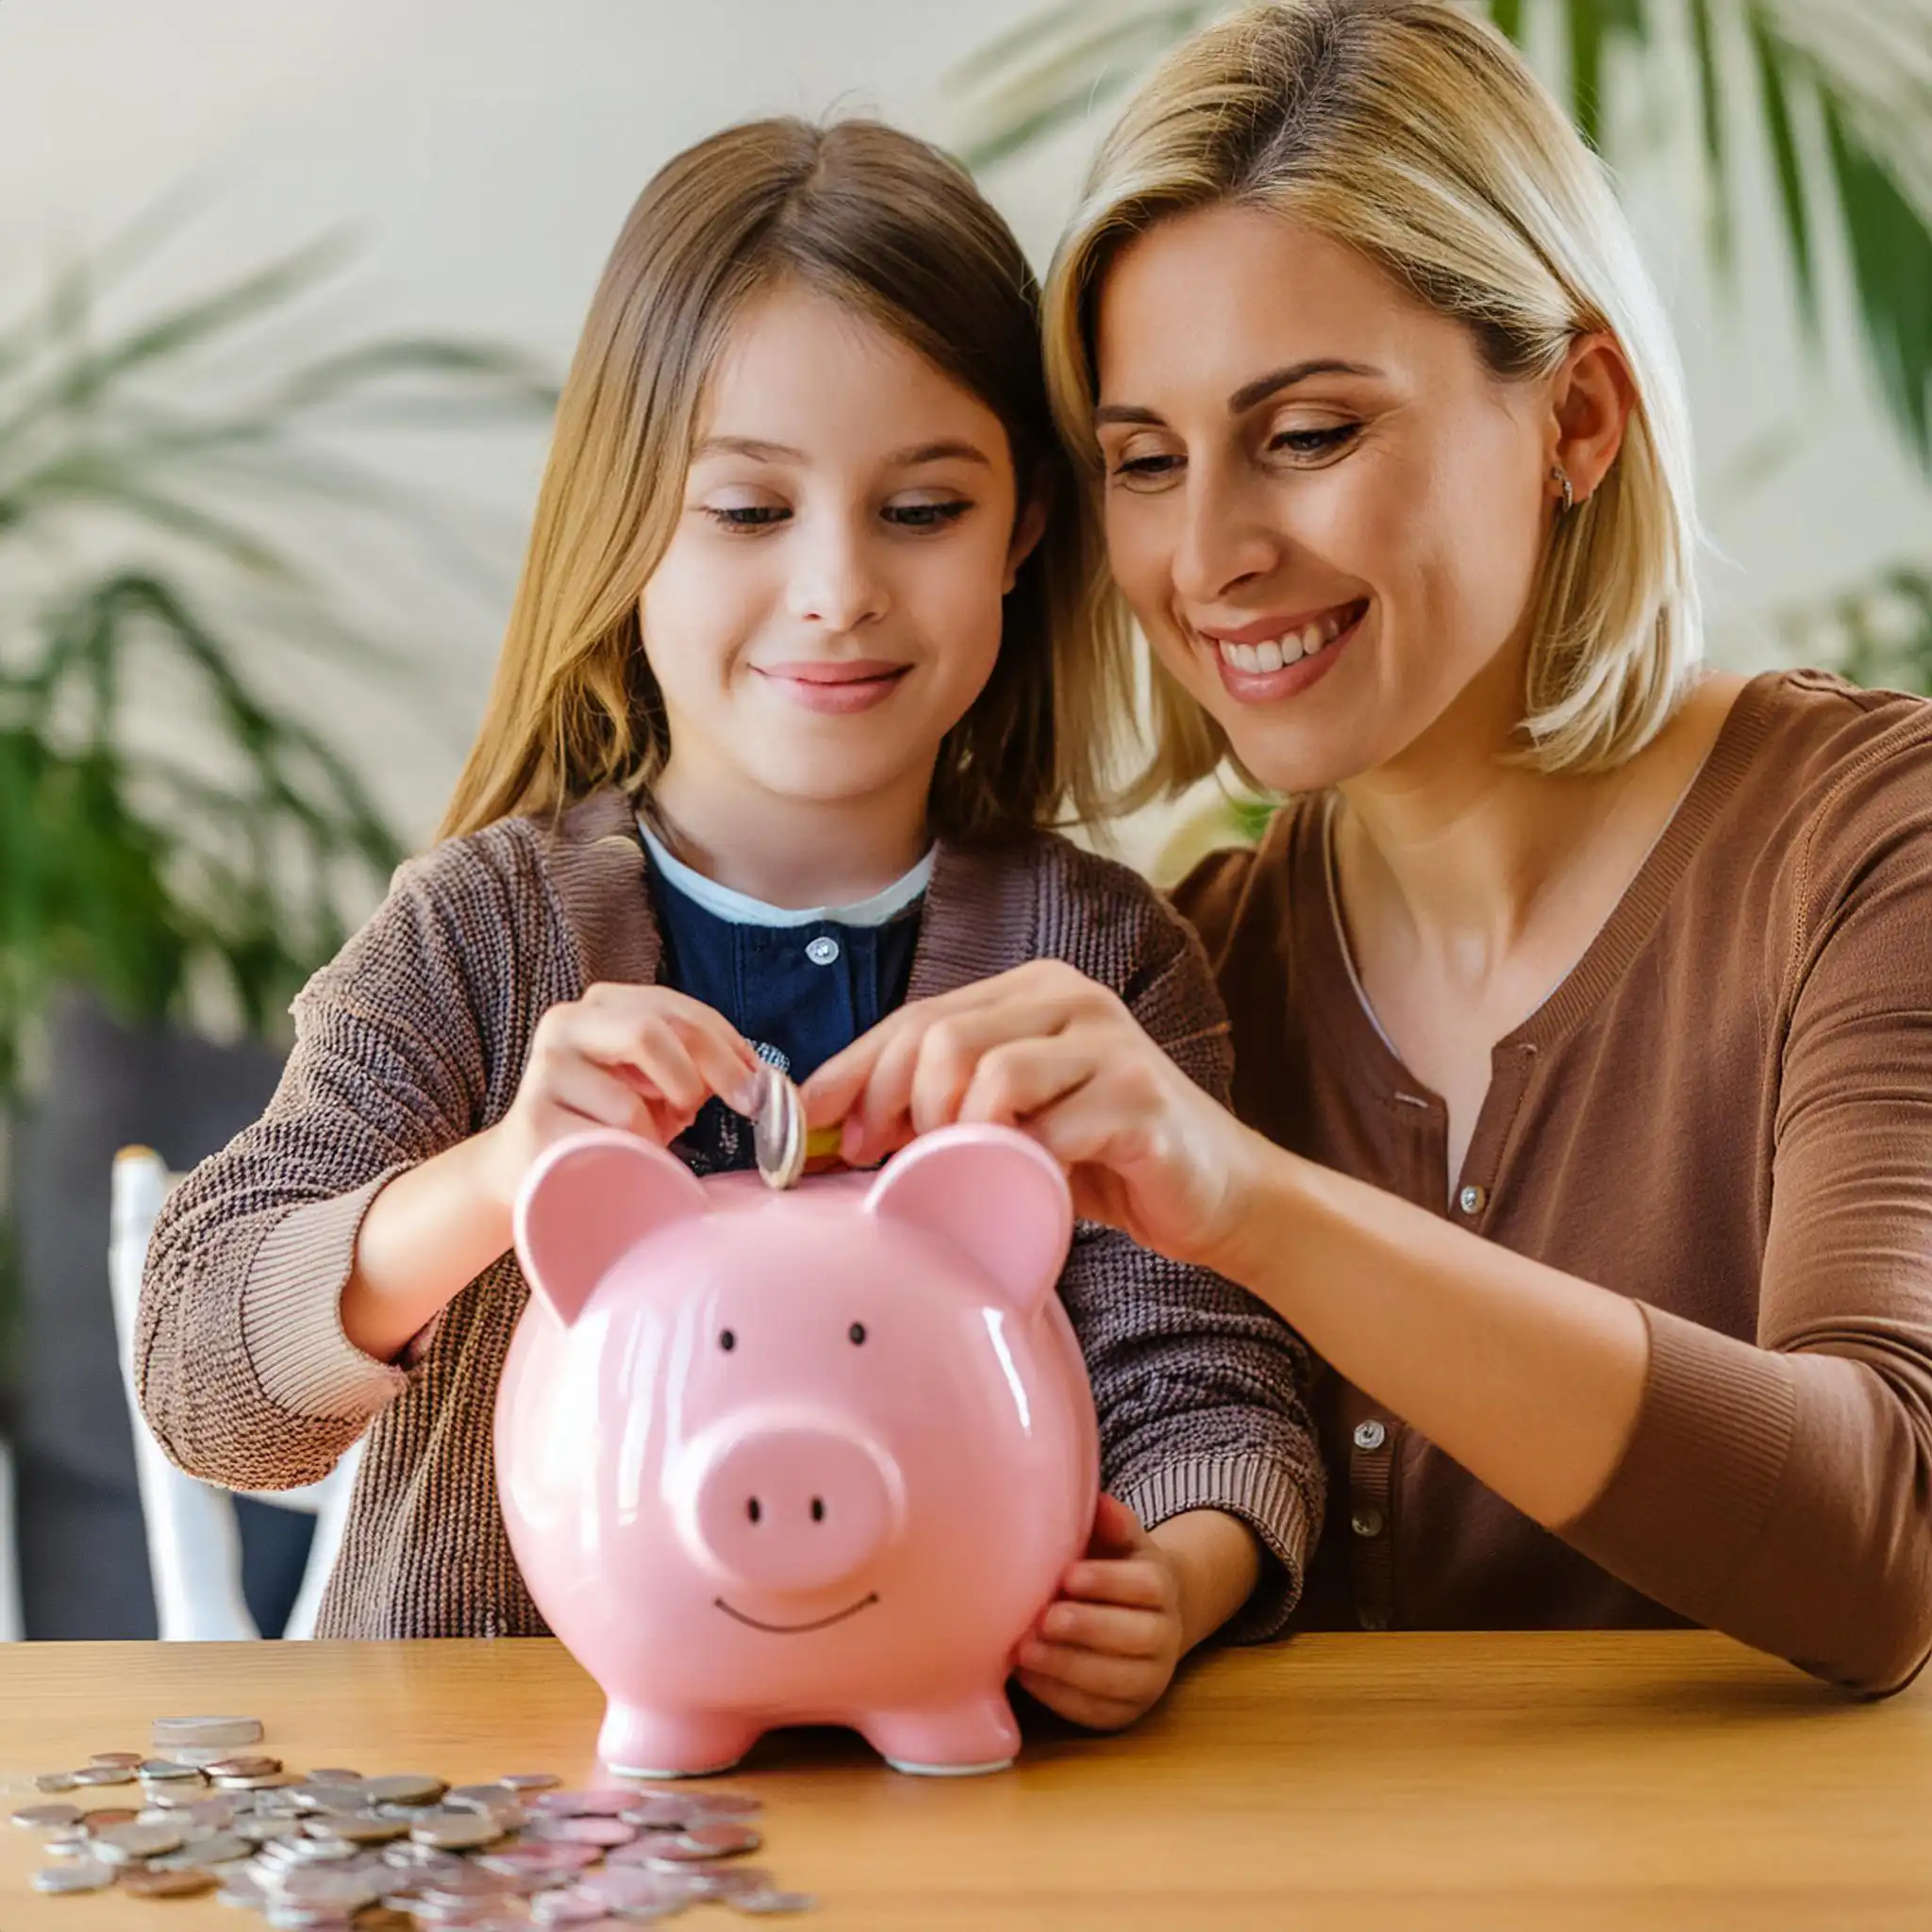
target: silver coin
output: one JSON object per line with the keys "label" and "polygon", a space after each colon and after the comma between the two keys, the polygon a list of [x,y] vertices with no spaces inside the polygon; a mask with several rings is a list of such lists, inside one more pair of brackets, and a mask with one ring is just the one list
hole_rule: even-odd
{"label": "silver coin", "polygon": [[536,1820],[528,1827],[529,1833],[540,1839],[612,1850],[627,1844],[637,1836],[637,1828],[607,1814]]}
{"label": "silver coin", "polygon": [[408,1836],[411,1828],[410,1820],[367,1812],[345,1814],[332,1813],[310,1816],[302,1827],[307,1836],[338,1840],[355,1845],[383,1844]]}
{"label": "silver coin", "polygon": [[176,1853],[154,1858],[151,1863],[155,1869],[207,1870],[245,1859],[251,1856],[255,1848],[240,1835],[226,1832],[215,1832],[191,1840]]}
{"label": "silver coin", "polygon": [[210,1744],[207,1745],[184,1745],[172,1747],[167,1755],[173,1761],[199,1769],[205,1769],[213,1764],[234,1757],[238,1755],[237,1747],[226,1744]]}
{"label": "silver coin", "polygon": [[553,1890],[540,1894],[530,1902],[531,1919],[539,1924],[577,1927],[592,1926],[608,1923],[606,1905],[600,1899],[574,1890]]}
{"label": "silver coin", "polygon": [[334,1907],[278,1901],[270,1905],[265,1915],[265,1923],[280,1932],[351,1932],[353,1920]]}
{"label": "silver coin", "polygon": [[560,1785],[561,1779],[555,1774],[544,1772],[508,1774],[496,1782],[515,1792],[521,1792],[553,1789]]}
{"label": "silver coin", "polygon": [[37,1790],[45,1793],[53,1793],[75,1789],[75,1780],[72,1772],[39,1773],[33,1780]]}
{"label": "silver coin", "polygon": [[332,1905],[342,1911],[353,1912],[381,1898],[386,1886],[373,1875],[321,1868],[308,1868],[289,1873],[277,1894],[287,1901],[308,1905]]}
{"label": "silver coin", "polygon": [[138,1823],[108,1827],[95,1834],[93,1840],[98,1856],[110,1864],[131,1865],[179,1850],[186,1841],[186,1829],[170,1824],[143,1824]]}
{"label": "silver coin", "polygon": [[311,1785],[322,1785],[358,1784],[363,1781],[361,1773],[346,1769],[330,1767],[309,1771],[307,1774],[307,1782]]}
{"label": "silver coin", "polygon": [[119,1875],[119,1889],[142,1897],[190,1897],[213,1890],[218,1881],[210,1871],[189,1868],[164,1868],[155,1863],[139,1868],[123,1870]]}
{"label": "silver coin", "polygon": [[11,1822],[19,1826],[37,1829],[49,1829],[73,1825],[82,1821],[85,1815],[81,1807],[69,1804],[52,1804],[24,1807],[11,1812]]}
{"label": "silver coin", "polygon": [[233,1827],[237,1834],[254,1844],[262,1845],[277,1840],[284,1840],[300,1836],[303,1828],[299,1821],[292,1818],[257,1815],[236,1818]]}
{"label": "silver coin", "polygon": [[75,1786],[89,1788],[133,1784],[136,1780],[136,1771],[130,1766],[92,1764],[75,1770],[71,1775]]}
{"label": "silver coin", "polygon": [[681,1830],[706,1814],[690,1800],[649,1795],[619,1814],[623,1822],[644,1831],[671,1831]]}
{"label": "silver coin", "polygon": [[172,1758],[158,1757],[145,1760],[137,1768],[138,1774],[143,1782],[167,1782],[183,1781],[203,1782],[203,1774],[199,1768]]}
{"label": "silver coin", "polygon": [[601,1789],[547,1790],[535,1793],[525,1800],[525,1808],[534,1814],[552,1817],[599,1816],[618,1817],[638,1804],[637,1794],[629,1790]]}
{"label": "silver coin", "polygon": [[156,1752],[167,1752],[177,1746],[213,1746],[237,1747],[260,1741],[264,1730],[259,1719],[238,1716],[184,1716],[157,1718],[152,1722],[150,1737]]}
{"label": "silver coin", "polygon": [[379,1857],[383,1865],[407,1873],[418,1874],[425,1877],[463,1869],[465,1861],[453,1854],[403,1840],[384,1846]]}
{"label": "silver coin", "polygon": [[817,1908],[818,1901],[814,1895],[806,1892],[772,1890],[731,1897],[726,1902],[730,1909],[739,1913],[755,1916],[793,1914],[808,1912]]}
{"label": "silver coin", "polygon": [[217,1902],[225,1906],[260,1912],[266,1910],[271,1902],[271,1895],[256,1877],[246,1873],[236,1871],[223,1874],[223,1885],[217,1895]]}
{"label": "silver coin", "polygon": [[773,1889],[773,1874],[764,1868],[734,1864],[719,1867],[688,1866],[675,1874],[674,1881],[692,1901],[723,1900]]}
{"label": "silver coin", "polygon": [[412,1841],[443,1850],[471,1850],[504,1837],[506,1828],[491,1815],[475,1810],[433,1808],[425,1810],[408,1831]]}
{"label": "silver coin", "polygon": [[512,1875],[491,1873],[464,1862],[459,1869],[434,1876],[419,1877],[414,1888],[424,1902],[435,1907],[456,1907],[502,1900],[515,1894],[519,1882]]}
{"label": "silver coin", "polygon": [[702,1856],[713,1857],[733,1857],[758,1849],[762,1842],[761,1834],[754,1827],[738,1820],[719,1819],[698,1823],[689,1827],[675,1841],[680,1846],[694,1845],[702,1848]]}
{"label": "silver coin", "polygon": [[617,1867],[607,1865],[597,1871],[587,1873],[576,1881],[576,1890],[605,1903],[609,1909],[625,1912],[657,1907],[674,1907],[687,1901],[691,1895],[677,1876],[630,1866]]}
{"label": "silver coin", "polygon": [[389,1802],[411,1805],[430,1805],[440,1800],[447,1789],[445,1782],[430,1774],[414,1773],[385,1775],[364,1780],[364,1790],[370,1803]]}
{"label": "silver coin", "polygon": [[45,1893],[75,1894],[103,1890],[114,1883],[115,1874],[112,1868],[95,1859],[38,1871],[33,1874],[30,1882],[33,1890]]}
{"label": "silver coin", "polygon": [[761,1061],[753,1088],[754,1149],[758,1172],[768,1186],[778,1191],[794,1187],[803,1173],[807,1153],[804,1109],[797,1087],[782,1070]]}
{"label": "silver coin", "polygon": [[599,1864],[601,1850],[589,1844],[525,1840],[479,1853],[474,1863],[486,1871],[522,1875],[567,1876]]}
{"label": "silver coin", "polygon": [[132,1768],[138,1767],[142,1760],[142,1754],[128,1752],[101,1752],[90,1754],[90,1764],[93,1766],[108,1766],[111,1765]]}
{"label": "silver coin", "polygon": [[747,1818],[758,1815],[764,1808],[763,1800],[752,1793],[729,1789],[713,1789],[700,1786],[677,1794],[687,1804],[694,1809],[709,1816],[720,1817]]}
{"label": "silver coin", "polygon": [[500,1783],[454,1787],[445,1791],[441,1802],[448,1806],[475,1808],[493,1812],[520,1812],[521,1801],[515,1792]]}

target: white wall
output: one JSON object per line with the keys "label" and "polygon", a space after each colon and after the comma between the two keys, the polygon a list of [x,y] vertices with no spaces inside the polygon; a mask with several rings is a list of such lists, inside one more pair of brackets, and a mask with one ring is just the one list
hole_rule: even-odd
{"label": "white wall", "polygon": [[[434,328],[510,339],[562,365],[615,226],[644,178],[673,151],[718,125],[761,112],[868,107],[924,132],[944,132],[936,85],[951,62],[1032,8],[1025,0],[8,0],[0,8],[0,305],[11,304],[53,259],[97,241],[183,181],[205,191],[205,208],[141,277],[142,296],[161,300],[344,222],[367,243],[360,270],[328,314],[356,329]],[[1870,396],[1840,312],[1828,371],[1808,374],[1781,291],[1769,194],[1759,188],[1740,236],[1744,289],[1729,302],[1710,287],[1682,145],[1666,140],[1629,181],[1638,219],[1676,315],[1696,408],[1714,537],[1730,560],[1710,573],[1724,656],[1752,658],[1755,612],[1829,590],[1885,561],[1932,556],[1932,493],[1899,452]],[[467,594],[401,567],[347,589],[411,640],[415,686],[373,703],[367,682],[338,664],[288,671],[289,689],[338,726],[413,835],[431,825],[480,706],[542,452],[536,434],[371,441],[371,456],[434,503],[458,507],[474,557]],[[1042,260],[1075,184],[1091,130],[1081,129],[988,184]],[[1791,454],[1773,470],[1755,456],[1770,432],[1790,432]]]}

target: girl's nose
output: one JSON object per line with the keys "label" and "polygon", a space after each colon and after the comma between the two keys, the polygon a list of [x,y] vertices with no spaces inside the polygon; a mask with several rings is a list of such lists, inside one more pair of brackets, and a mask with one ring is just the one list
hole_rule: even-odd
{"label": "girl's nose", "polygon": [[874,566],[866,542],[849,534],[824,533],[813,542],[799,545],[790,590],[791,612],[798,620],[835,633],[850,632],[882,617],[891,605],[882,573]]}

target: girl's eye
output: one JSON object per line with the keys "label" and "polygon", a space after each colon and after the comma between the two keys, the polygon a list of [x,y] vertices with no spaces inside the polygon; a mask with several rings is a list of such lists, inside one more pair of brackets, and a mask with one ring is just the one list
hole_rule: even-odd
{"label": "girl's eye", "polygon": [[889,507],[885,513],[889,521],[903,528],[918,531],[941,529],[958,522],[972,507],[967,501],[957,500],[947,502],[905,504]]}
{"label": "girl's eye", "polygon": [[1355,423],[1346,423],[1315,429],[1284,430],[1270,440],[1270,451],[1282,451],[1296,457],[1317,457],[1338,451],[1356,437],[1360,425]]}
{"label": "girl's eye", "polygon": [[704,506],[704,514],[721,527],[730,531],[753,531],[764,528],[789,518],[791,512],[788,509],[773,506]]}

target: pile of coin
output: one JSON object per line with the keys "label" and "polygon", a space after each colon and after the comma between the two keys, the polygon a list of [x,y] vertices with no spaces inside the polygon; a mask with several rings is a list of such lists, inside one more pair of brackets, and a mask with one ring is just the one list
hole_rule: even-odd
{"label": "pile of coin", "polygon": [[114,1887],[138,1895],[169,1898],[216,1890],[221,1903],[258,1911],[271,1926],[338,1932],[429,1926],[458,1932],[512,1932],[536,1926],[616,1929],[658,1921],[708,1901],[751,1917],[806,1912],[816,1901],[778,1887],[767,1870],[735,1861],[759,1848],[757,1797],[707,1785],[656,1784],[569,1790],[550,1773],[511,1774],[491,1783],[453,1788],[426,1773],[367,1776],[341,1767],[295,1774],[260,1749],[260,1723],[243,1718],[158,1719],[152,1755],[106,1751],[76,1769],[41,1774],[35,1782],[43,1795],[138,1785],[141,1802],[85,1808],[71,1801],[30,1804],[12,1812],[13,1824],[41,1830],[55,1862],[33,1877],[39,1891],[86,1894]]}

